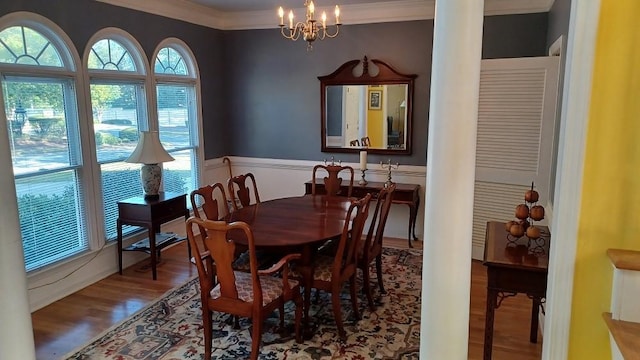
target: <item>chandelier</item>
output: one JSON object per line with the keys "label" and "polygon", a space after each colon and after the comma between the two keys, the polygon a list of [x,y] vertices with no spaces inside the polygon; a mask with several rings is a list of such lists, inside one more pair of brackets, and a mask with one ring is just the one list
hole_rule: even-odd
{"label": "chandelier", "polygon": [[331,34],[327,31],[327,27],[326,23],[327,19],[326,13],[323,11],[321,18],[321,25],[314,17],[315,11],[315,7],[312,0],[305,0],[304,6],[306,7],[306,20],[303,22],[298,22],[294,24],[294,15],[293,10],[289,10],[288,17],[289,22],[287,30],[285,30],[284,15],[284,11],[282,7],[279,7],[278,12],[280,20],[279,26],[281,30],[281,34],[286,38],[295,41],[302,35],[302,37],[307,43],[307,50],[312,50],[312,43],[317,39],[323,40],[325,37],[334,38],[338,35],[340,24],[340,9],[336,4],[335,9],[335,33]]}

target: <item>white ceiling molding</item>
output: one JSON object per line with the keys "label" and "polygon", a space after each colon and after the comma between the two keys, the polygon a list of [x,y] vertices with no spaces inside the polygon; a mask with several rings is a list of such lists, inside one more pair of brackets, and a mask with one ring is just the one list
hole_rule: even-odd
{"label": "white ceiling molding", "polygon": [[175,19],[195,24],[218,29],[223,29],[225,13],[215,10],[211,8],[188,1],[162,0],[145,1],[133,0],[95,0],[97,1],[131,9]]}
{"label": "white ceiling molding", "polygon": [[[222,30],[264,29],[277,28],[278,18],[275,11],[222,12],[205,6],[188,1],[162,0],[147,1],[131,0],[95,0],[102,2],[180,20],[191,23]],[[365,4],[341,5],[341,16],[343,24],[359,24],[434,19],[435,0],[395,0],[397,1],[380,2]],[[548,12],[554,0],[485,0],[485,15],[498,15]],[[304,14],[304,8],[294,9],[296,14]]]}

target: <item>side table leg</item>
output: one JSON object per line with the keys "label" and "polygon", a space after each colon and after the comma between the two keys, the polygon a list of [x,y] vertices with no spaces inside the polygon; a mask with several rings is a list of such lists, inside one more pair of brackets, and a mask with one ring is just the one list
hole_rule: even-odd
{"label": "side table leg", "polygon": [[120,219],[118,217],[117,222],[117,244],[118,258],[119,274],[122,275],[122,223]]}
{"label": "side table leg", "polygon": [[[408,204],[410,212],[409,216],[408,233],[408,246],[413,249],[412,238],[412,228],[413,230],[415,225],[417,214],[417,210],[415,206],[410,203]],[[414,231],[414,237],[415,235],[415,229]]]}
{"label": "side table leg", "polygon": [[152,276],[153,280],[157,280],[156,259],[156,255],[157,255],[156,251],[155,230],[152,226],[149,230],[149,234],[150,254],[151,260]]}
{"label": "side table leg", "polygon": [[413,210],[413,223],[412,227],[413,235],[413,240],[418,240],[418,238],[415,233],[416,222],[418,210],[420,207],[420,199],[419,195],[416,195],[416,199],[415,204]]}
{"label": "side table leg", "polygon": [[532,306],[531,319],[530,338],[530,342],[533,343],[537,343],[538,326],[539,326],[538,316],[541,300],[541,299],[537,297],[533,297],[532,299],[533,301]]}
{"label": "side table leg", "polygon": [[485,326],[484,347],[484,351],[483,360],[490,360],[492,357],[493,330],[495,309],[496,308],[498,291],[497,290],[487,289],[486,309]]}

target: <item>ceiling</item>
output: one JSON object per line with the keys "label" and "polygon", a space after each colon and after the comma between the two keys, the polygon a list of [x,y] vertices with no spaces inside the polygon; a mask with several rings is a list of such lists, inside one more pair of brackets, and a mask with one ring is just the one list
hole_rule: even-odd
{"label": "ceiling", "polygon": [[[151,1],[131,0],[96,0],[114,5],[151,13],[221,30],[262,29],[278,28],[277,9],[280,5],[286,9],[293,9],[295,14],[304,14],[304,0],[155,0]],[[344,25],[421,20],[434,18],[436,0],[314,0],[317,11],[329,10],[326,13],[331,14],[334,6],[339,4],[341,11],[341,21]],[[497,15],[548,12],[553,4],[554,0],[484,0],[485,15]]]}
{"label": "ceiling", "polygon": [[[226,12],[236,12],[253,11],[270,10],[275,11],[281,6],[286,9],[299,8],[304,8],[304,0],[189,0],[195,3],[206,6],[219,11]],[[392,2],[395,0],[314,0],[314,5],[318,8],[332,8],[336,5],[348,5],[385,2]]]}

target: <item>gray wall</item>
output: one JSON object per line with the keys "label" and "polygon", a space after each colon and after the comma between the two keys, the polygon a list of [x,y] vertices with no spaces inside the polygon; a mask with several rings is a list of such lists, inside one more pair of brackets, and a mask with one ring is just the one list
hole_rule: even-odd
{"label": "gray wall", "polygon": [[[392,157],[392,161],[404,164],[425,165],[426,157],[433,24],[433,20],[343,26],[338,38],[315,42],[313,51],[307,51],[303,41],[292,42],[282,38],[277,28],[260,30],[221,31],[94,1],[80,0],[15,0],[0,2],[0,16],[13,11],[28,11],[38,13],[57,23],[72,39],[80,55],[90,37],[99,29],[110,26],[121,28],[138,39],[149,57],[159,42],[168,37],[176,37],[185,41],[194,53],[201,72],[204,127],[205,158],[209,159],[227,155],[272,158],[319,160],[333,155],[320,152],[320,85],[317,76],[329,74],[346,61],[367,57],[385,61],[401,72],[418,74],[414,95],[413,122],[413,155]],[[537,56],[546,54],[547,30],[547,13],[486,17],[484,27],[483,58]],[[338,154],[337,158],[345,161],[358,162],[358,154]],[[386,161],[389,156],[371,156],[369,162]]]}
{"label": "gray wall", "polygon": [[99,30],[106,27],[118,27],[129,33],[139,41],[149,59],[159,42],[168,37],[175,37],[184,41],[191,49],[197,60],[202,81],[202,86],[204,129],[206,134],[205,151],[211,159],[227,154],[224,132],[221,128],[221,119],[219,109],[225,105],[224,98],[219,95],[224,93],[220,74],[223,70],[222,43],[223,32],[209,28],[94,1],[82,0],[1,0],[0,5],[0,16],[16,11],[26,11],[40,14],[60,26],[72,40],[80,57],[82,56],[89,38]]}
{"label": "gray wall", "polygon": [[[230,107],[228,130],[232,138],[229,154],[239,156],[314,160],[318,161],[333,155],[321,152],[320,87],[318,76],[330,74],[346,61],[365,57],[383,60],[401,72],[417,74],[414,96],[413,121],[413,155],[392,157],[392,161],[403,164],[424,165],[426,161],[429,98],[433,29],[433,20],[343,26],[338,38],[315,42],[313,51],[307,51],[304,43],[285,40],[276,29],[225,32],[226,63],[229,77]],[[546,51],[547,13],[486,17],[484,27],[483,58],[536,56],[544,55]],[[358,154],[332,154],[342,161],[358,162]],[[369,162],[386,161],[390,156],[370,155]]]}

